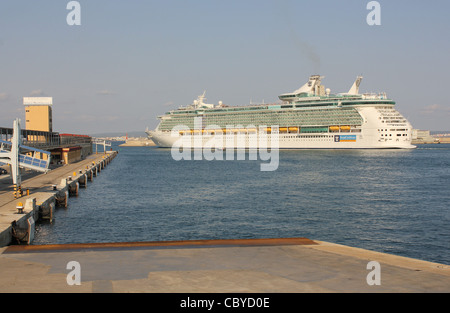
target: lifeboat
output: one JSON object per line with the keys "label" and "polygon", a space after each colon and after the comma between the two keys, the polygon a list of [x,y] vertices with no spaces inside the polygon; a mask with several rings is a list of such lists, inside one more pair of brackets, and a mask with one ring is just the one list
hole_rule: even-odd
{"label": "lifeboat", "polygon": [[331,131],[339,131],[340,127],[339,129],[339,126],[330,126],[329,129]]}
{"label": "lifeboat", "polygon": [[342,131],[349,132],[350,130],[350,126],[341,126],[340,129]]}

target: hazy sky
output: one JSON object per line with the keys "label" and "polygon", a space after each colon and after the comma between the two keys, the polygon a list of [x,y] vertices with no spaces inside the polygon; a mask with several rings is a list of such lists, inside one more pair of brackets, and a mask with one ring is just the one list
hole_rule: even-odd
{"label": "hazy sky", "polygon": [[450,70],[450,1],[381,0],[381,26],[369,26],[366,22],[368,0],[224,0],[161,0],[155,1],[81,0],[81,26],[69,26],[66,21],[68,0],[38,1],[0,0],[0,126],[11,127],[14,117],[24,118],[22,96],[53,96],[54,130],[59,132],[88,133],[144,131],[146,127],[155,128],[158,122],[156,117],[171,109],[190,103],[206,89],[208,103],[222,102],[232,105],[242,105],[251,102],[276,102],[279,94],[293,91],[305,83],[313,73],[326,76],[322,83],[334,93],[348,91],[357,75],[364,75],[360,92],[385,92],[397,102],[397,108],[417,129],[450,130],[449,74]]}

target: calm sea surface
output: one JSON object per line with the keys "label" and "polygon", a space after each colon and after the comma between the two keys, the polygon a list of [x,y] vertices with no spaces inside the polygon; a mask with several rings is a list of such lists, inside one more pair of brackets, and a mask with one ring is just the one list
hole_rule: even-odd
{"label": "calm sea surface", "polygon": [[450,145],[421,145],[414,150],[281,150],[278,170],[270,172],[260,172],[261,160],[229,161],[174,161],[169,150],[152,147],[119,147],[114,145],[119,154],[78,196],[70,198],[68,209],[58,207],[53,224],[38,224],[34,244],[45,244],[210,239],[304,237],[441,263],[450,264]]}

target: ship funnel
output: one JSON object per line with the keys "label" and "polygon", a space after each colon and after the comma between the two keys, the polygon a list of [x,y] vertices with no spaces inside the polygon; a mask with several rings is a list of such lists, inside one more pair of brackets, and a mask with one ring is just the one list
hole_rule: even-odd
{"label": "ship funnel", "polygon": [[305,93],[309,94],[318,95],[321,93],[325,93],[320,91],[324,88],[321,84],[321,79],[325,77],[318,75],[312,75],[307,83],[305,84],[300,88],[293,92],[296,94]]}
{"label": "ship funnel", "polygon": [[359,87],[363,77],[362,76],[358,76],[349,91],[348,94],[353,95],[358,95],[359,93]]}

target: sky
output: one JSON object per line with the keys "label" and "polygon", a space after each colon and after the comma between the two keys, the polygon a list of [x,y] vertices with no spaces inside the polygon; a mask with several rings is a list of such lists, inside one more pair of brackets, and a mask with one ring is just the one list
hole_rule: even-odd
{"label": "sky", "polygon": [[450,0],[421,1],[411,0],[380,1],[380,25],[369,26],[366,20],[369,13],[366,0],[225,0],[80,0],[80,25],[67,25],[67,16],[73,10],[67,10],[67,0],[0,0],[0,127],[11,127],[15,117],[24,120],[23,96],[53,96],[53,128],[56,132],[87,134],[143,131],[155,128],[158,123],[157,116],[189,104],[206,90],[207,103],[241,105],[258,102],[276,102],[280,94],[296,90],[306,82],[311,74],[319,74],[325,77],[321,82],[334,93],[347,92],[358,75],[364,76],[359,92],[384,92],[396,102],[396,107],[412,124],[414,128],[435,131],[450,130],[450,103],[448,94],[450,66]]}

